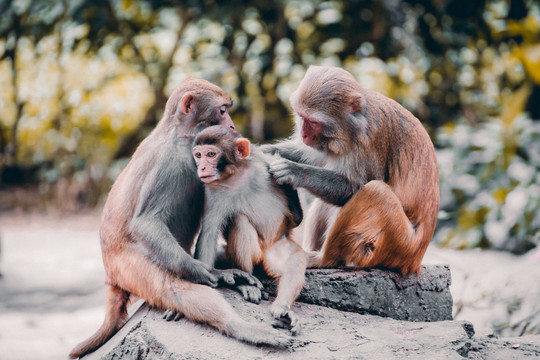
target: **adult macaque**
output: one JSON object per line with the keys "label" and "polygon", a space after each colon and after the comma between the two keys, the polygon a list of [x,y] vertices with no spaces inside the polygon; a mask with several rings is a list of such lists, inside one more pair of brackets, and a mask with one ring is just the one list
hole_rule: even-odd
{"label": "adult macaque", "polygon": [[213,265],[216,258],[217,239],[223,233],[227,242],[225,254],[231,265],[252,274],[254,265],[262,264],[268,275],[279,279],[277,297],[269,309],[279,326],[290,328],[293,333],[299,332],[300,325],[297,316],[289,309],[304,285],[307,255],[298,244],[291,239],[290,230],[298,225],[302,219],[301,209],[297,193],[291,188],[277,185],[268,172],[268,165],[260,150],[234,130],[221,126],[212,126],[199,133],[194,140],[193,155],[197,164],[199,178],[205,183],[206,207],[201,233],[197,242],[195,257],[209,265]]}
{"label": "adult macaque", "polygon": [[197,170],[191,154],[191,146],[195,134],[203,128],[218,124],[234,128],[228,112],[232,101],[220,88],[204,80],[188,80],[175,89],[167,103],[163,117],[154,130],[140,145],[127,166],[119,176],[111,190],[103,210],[100,234],[103,260],[106,272],[107,298],[106,316],[103,325],[94,335],[73,349],[69,358],[76,358],[93,351],[104,343],[122,327],[127,318],[126,305],[131,295],[145,299],[152,306],[173,310],[191,320],[206,323],[231,336],[250,343],[262,343],[280,346],[288,343],[291,338],[274,329],[255,326],[242,320],[216,290],[208,286],[216,286],[219,278],[233,282],[241,279],[254,282],[251,275],[234,272],[235,279],[231,278],[231,273],[210,272],[211,267],[193,258],[189,253],[201,223],[204,200],[204,188],[197,176]]}
{"label": "adult macaque", "polygon": [[439,204],[439,186],[437,162],[432,142],[419,120],[396,102],[378,93],[361,87],[351,74],[339,68],[312,66],[308,70],[297,91],[292,94],[291,103],[295,117],[295,132],[291,138],[281,143],[266,146],[264,151],[278,153],[284,158],[271,162],[270,171],[278,182],[291,184],[295,188],[305,188],[316,197],[306,216],[304,244],[305,250],[322,250],[310,265],[325,267],[343,265],[361,268],[379,266],[396,270],[404,274],[419,273],[424,253],[434,232]]}

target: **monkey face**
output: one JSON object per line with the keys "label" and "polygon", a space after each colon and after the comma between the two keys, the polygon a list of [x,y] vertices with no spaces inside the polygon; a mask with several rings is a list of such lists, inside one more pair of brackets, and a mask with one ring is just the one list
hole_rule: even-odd
{"label": "monkey face", "polygon": [[217,180],[220,178],[220,173],[218,167],[218,165],[222,156],[222,152],[217,146],[211,145],[198,145],[193,148],[193,154],[197,167],[197,172],[199,177],[203,182],[207,184]]}
{"label": "monkey face", "polygon": [[308,146],[315,147],[319,144],[323,127],[322,123],[318,121],[310,120],[304,117],[300,117],[302,118],[302,125],[301,134],[303,142]]}
{"label": "monkey face", "polygon": [[235,127],[230,116],[228,112],[229,108],[232,106],[232,102],[228,102],[221,104],[218,109],[219,113],[219,119],[220,117],[219,125],[220,125],[233,129],[235,129]]}

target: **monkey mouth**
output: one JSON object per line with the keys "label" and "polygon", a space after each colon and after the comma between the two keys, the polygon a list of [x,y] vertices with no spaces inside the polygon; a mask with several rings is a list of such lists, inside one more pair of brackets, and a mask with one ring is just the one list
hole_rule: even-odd
{"label": "monkey mouth", "polygon": [[205,183],[209,183],[213,181],[214,176],[210,175],[206,175],[208,176],[200,176],[200,180]]}
{"label": "monkey mouth", "polygon": [[314,146],[317,142],[317,140],[315,136],[310,136],[303,134],[302,135],[302,139],[305,145],[312,146]]}

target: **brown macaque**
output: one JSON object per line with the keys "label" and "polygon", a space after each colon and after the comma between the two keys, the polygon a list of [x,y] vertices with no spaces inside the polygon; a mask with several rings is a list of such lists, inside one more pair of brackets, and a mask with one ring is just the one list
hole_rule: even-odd
{"label": "brown macaque", "polygon": [[[198,176],[205,184],[205,211],[201,233],[198,239],[195,257],[209,265],[213,265],[216,258],[218,237],[223,234],[226,240],[225,255],[229,264],[251,274],[255,265],[262,265],[267,274],[279,280],[276,299],[269,308],[276,321],[275,325],[288,328],[295,334],[301,329],[299,319],[290,309],[292,304],[298,296],[304,284],[307,255],[297,243],[292,240],[290,231],[300,223],[303,215],[297,193],[289,186],[279,186],[268,173],[267,157],[256,147],[234,130],[221,126],[214,126],[201,131],[194,140],[193,155],[197,164]],[[255,302],[259,301],[260,293],[255,295],[244,292],[244,297]]]}
{"label": "brown macaque", "polygon": [[333,67],[311,66],[291,98],[296,127],[292,137],[280,143],[262,147],[265,152],[278,153],[282,158],[271,163],[270,170],[277,182],[290,184],[295,188],[304,188],[316,197],[306,215],[303,247],[309,251],[321,251],[310,259],[310,266],[331,267],[342,265],[360,268],[382,267],[408,274],[419,273],[423,256],[434,232],[439,207],[439,188],[438,169],[433,144],[419,120],[395,101],[363,87],[345,70]]}
{"label": "brown macaque", "polygon": [[250,343],[260,343],[279,346],[287,345],[291,338],[274,329],[250,324],[239,317],[221,295],[209,286],[216,286],[219,280],[230,283],[246,281],[254,285],[258,280],[240,271],[218,271],[191,256],[190,252],[201,223],[204,201],[204,188],[197,175],[197,170],[191,154],[192,141],[197,132],[209,126],[220,124],[226,127],[235,128],[228,113],[232,100],[218,87],[206,81],[194,79],[183,82],[172,94],[167,102],[163,117],[153,131],[139,146],[129,163],[114,183],[103,210],[100,233],[103,260],[106,273],[107,295],[106,315],[103,325],[92,337],[75,347],[70,354],[70,358],[77,358],[93,351],[104,343],[122,327],[127,319],[126,307],[130,296],[142,297],[152,306],[164,309],[171,309],[191,320],[206,323],[231,336]]}

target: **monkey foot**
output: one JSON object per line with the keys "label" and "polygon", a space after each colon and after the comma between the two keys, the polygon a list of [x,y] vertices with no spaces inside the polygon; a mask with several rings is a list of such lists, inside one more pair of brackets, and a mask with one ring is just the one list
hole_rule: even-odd
{"label": "monkey foot", "polygon": [[250,285],[238,285],[236,288],[242,295],[244,299],[248,301],[253,303],[258,304],[260,303],[261,299],[267,299],[269,295],[265,292],[260,290],[258,287]]}
{"label": "monkey foot", "polygon": [[218,284],[222,285],[231,286],[249,285],[257,288],[262,291],[264,288],[261,282],[253,275],[241,270],[237,269],[226,269],[222,270],[214,269],[210,272],[218,279]]}
{"label": "monkey foot", "polygon": [[241,321],[243,322],[240,324],[231,324],[229,327],[229,335],[235,338],[245,341],[249,343],[272,346],[282,348],[286,348],[292,346],[295,342],[294,338],[286,334],[274,329]]}
{"label": "monkey foot", "polygon": [[184,314],[176,311],[177,310],[166,310],[163,315],[163,319],[164,319],[167,321],[177,321],[184,317]]}
{"label": "monkey foot", "polygon": [[301,330],[301,324],[299,319],[297,315],[292,311],[288,310],[284,307],[275,307],[272,305],[270,309],[271,313],[275,320],[273,324],[274,327],[279,328],[287,329],[291,331],[292,335],[298,335]]}

